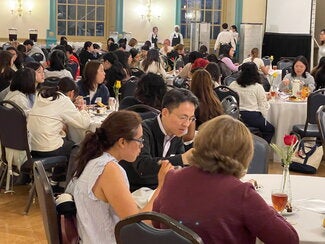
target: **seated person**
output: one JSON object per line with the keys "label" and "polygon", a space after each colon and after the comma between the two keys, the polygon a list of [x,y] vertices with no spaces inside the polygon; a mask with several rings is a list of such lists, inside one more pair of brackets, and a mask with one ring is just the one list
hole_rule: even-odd
{"label": "seated person", "polygon": [[[70,153],[74,144],[75,143],[66,137],[67,133],[66,128],[69,126],[82,129],[88,129],[90,122],[90,117],[85,108],[85,106],[76,107],[71,100],[75,97],[75,93],[77,89],[76,83],[71,79],[66,77],[61,79],[57,87],[43,87],[36,96],[34,104],[29,113],[27,124],[28,131],[30,132],[31,138],[31,152],[32,156],[39,157],[66,156],[69,160]],[[56,167],[53,173],[51,184],[54,186],[60,181],[65,180],[65,169]]]}
{"label": "seated person", "polygon": [[260,83],[261,78],[258,72],[256,64],[252,62],[249,62],[242,64],[241,69],[242,71],[236,81],[233,82],[228,86],[239,94],[240,106],[240,113],[242,121],[248,126],[258,128],[261,132],[263,139],[270,143],[273,136],[275,130],[273,125],[266,120],[267,110],[271,107],[267,100],[268,100],[263,87]]}
{"label": "seated person", "polygon": [[262,59],[260,58],[259,57],[259,49],[257,48],[253,48],[251,51],[250,57],[247,58],[243,60],[243,63],[249,62],[253,62],[257,65],[259,73],[261,73],[265,75],[268,75],[268,68],[266,68]]}
{"label": "seated person", "polygon": [[110,95],[108,89],[103,82],[104,82],[105,78],[105,74],[104,67],[102,63],[96,60],[92,60],[87,63],[84,70],[84,74],[83,78],[79,81],[77,83],[79,90],[79,95],[84,97],[85,100],[88,105],[91,104],[95,104],[96,98],[100,97],[103,104],[107,105],[108,103],[109,97]]}
{"label": "seated person", "polygon": [[172,165],[177,166],[182,166],[187,163],[187,157],[191,154],[191,150],[185,151],[182,137],[187,133],[190,125],[194,124],[195,118],[194,114],[195,110],[198,105],[198,99],[188,90],[174,88],[166,93],[163,99],[162,106],[162,110],[161,114],[154,118],[145,120],[143,122],[143,133],[144,145],[134,164],[131,165],[125,161],[120,162],[120,163],[127,173],[130,184],[131,192],[142,187],[148,187],[152,189],[156,188],[158,183],[157,176],[160,166],[161,160],[169,160]]}
{"label": "seated person", "polygon": [[[227,115],[222,115],[204,123],[200,128],[194,142],[194,149],[189,159],[190,167],[168,172],[159,195],[154,202],[153,211],[165,214],[175,219],[194,231],[201,237],[204,243],[236,243],[255,244],[257,236],[264,243],[276,243],[299,244],[299,237],[293,226],[277,213],[274,208],[269,206],[255,190],[252,184],[248,182],[244,183],[240,179],[246,172],[254,153],[252,136],[250,132],[242,122]],[[154,223],[155,227],[165,228],[164,227]]]}
{"label": "seated person", "polygon": [[165,175],[172,167],[170,163],[164,161],[159,172],[159,185],[148,204],[141,211],[137,206],[129,190],[129,185],[127,177],[124,170],[119,166],[118,161],[123,160],[133,162],[139,154],[143,145],[141,119],[135,112],[127,111],[119,111],[112,113],[105,119],[100,128],[96,128],[96,132],[89,132],[82,144],[77,161],[77,168],[73,178],[68,186],[66,191],[73,195],[77,210],[77,219],[78,233],[83,243],[91,244],[104,243],[112,244],[116,243],[114,233],[114,229],[116,224],[119,220],[140,212],[151,211],[153,202],[162,187]]}
{"label": "seated person", "polygon": [[220,61],[221,61],[233,72],[237,72],[239,67],[238,64],[234,64],[232,60],[232,59],[234,56],[234,48],[230,47],[232,46],[228,44],[225,44],[220,46],[219,57]]}
{"label": "seated person", "polygon": [[162,109],[161,105],[163,97],[167,91],[167,87],[165,82],[163,78],[159,75],[152,73],[144,74],[137,83],[134,97],[130,96],[126,97],[120,102],[119,109],[124,109],[131,106],[138,104],[145,104],[157,109],[160,110]]}
{"label": "seated person", "polygon": [[314,77],[309,74],[308,71],[309,68],[307,59],[303,56],[299,56],[294,60],[293,64],[293,68],[291,72],[284,77],[282,82],[280,83],[279,90],[282,91],[286,92],[290,90],[292,90],[292,84],[293,80],[299,80],[301,84],[301,89],[303,85],[307,85],[312,92],[315,88],[315,84]]}
{"label": "seated person", "polygon": [[66,56],[65,52],[61,51],[63,50],[54,49],[51,54],[49,60],[49,66],[44,70],[45,78],[54,77],[62,78],[65,77],[73,78],[72,73],[67,69],[66,62],[67,57]]}

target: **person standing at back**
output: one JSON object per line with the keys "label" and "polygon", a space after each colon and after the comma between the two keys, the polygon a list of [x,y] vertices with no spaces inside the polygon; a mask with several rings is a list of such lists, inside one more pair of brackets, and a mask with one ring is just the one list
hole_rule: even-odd
{"label": "person standing at back", "polygon": [[217,51],[220,47],[222,45],[229,44],[234,50],[234,51],[236,50],[236,46],[232,32],[229,32],[228,29],[228,25],[227,23],[223,23],[222,25],[222,29],[223,29],[218,35],[214,46],[214,50]]}
{"label": "person standing at back", "polygon": [[152,33],[151,31],[148,35],[148,39],[146,40],[148,40],[153,44],[154,48],[158,49],[158,44],[159,40],[158,35],[158,28],[156,25],[154,28],[153,26]]}
{"label": "person standing at back", "polygon": [[179,33],[180,29],[179,25],[175,25],[174,30],[170,36],[171,46],[173,47],[177,45],[178,44],[184,44],[183,40],[183,36],[180,32]]}

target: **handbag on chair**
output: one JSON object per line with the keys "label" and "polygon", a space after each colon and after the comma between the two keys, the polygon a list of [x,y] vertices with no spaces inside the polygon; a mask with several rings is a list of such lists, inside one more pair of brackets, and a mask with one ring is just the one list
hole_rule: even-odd
{"label": "handbag on chair", "polygon": [[289,170],[292,171],[302,173],[311,174],[315,174],[318,168],[323,156],[323,149],[322,145],[318,145],[316,141],[308,141],[301,140],[296,149],[293,157],[292,158],[292,162],[289,167]]}

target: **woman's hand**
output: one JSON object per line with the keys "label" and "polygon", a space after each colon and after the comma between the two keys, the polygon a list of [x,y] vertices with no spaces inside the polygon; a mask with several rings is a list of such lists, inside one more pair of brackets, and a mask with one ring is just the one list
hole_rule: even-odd
{"label": "woman's hand", "polygon": [[158,187],[162,188],[165,178],[165,177],[168,171],[174,168],[174,166],[168,161],[170,160],[161,160],[160,163],[161,163],[161,167],[158,173]]}
{"label": "woman's hand", "polygon": [[82,96],[78,96],[75,98],[75,102],[74,103],[76,107],[80,110],[84,110],[86,109],[86,105],[84,101]]}
{"label": "woman's hand", "polygon": [[290,80],[286,78],[287,79],[283,79],[282,83],[286,86],[288,86],[290,84]]}

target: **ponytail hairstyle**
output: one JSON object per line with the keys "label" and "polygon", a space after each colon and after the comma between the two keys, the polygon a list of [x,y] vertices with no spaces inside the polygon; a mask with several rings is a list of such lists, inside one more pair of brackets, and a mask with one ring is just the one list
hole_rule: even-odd
{"label": "ponytail hairstyle", "polygon": [[81,147],[77,157],[77,167],[74,175],[78,178],[82,173],[89,161],[102,155],[106,151],[112,147],[121,137],[127,140],[131,140],[136,134],[138,129],[141,124],[141,117],[137,113],[130,111],[120,110],[122,111],[113,112],[105,119],[100,128],[97,128],[95,132],[88,132],[86,136],[81,145]]}
{"label": "ponytail hairstyle", "polygon": [[75,82],[71,78],[67,77],[63,77],[65,78],[61,78],[57,86],[53,87],[47,86],[42,87],[40,90],[38,95],[42,96],[43,98],[47,98],[52,97],[52,101],[56,100],[57,99],[63,94],[60,93],[67,94],[67,92],[74,90],[76,95],[77,93],[78,95],[78,89]]}
{"label": "ponytail hairstyle", "polygon": [[257,48],[253,48],[251,51],[251,62],[253,62],[255,58],[258,58],[259,54],[259,49]]}

